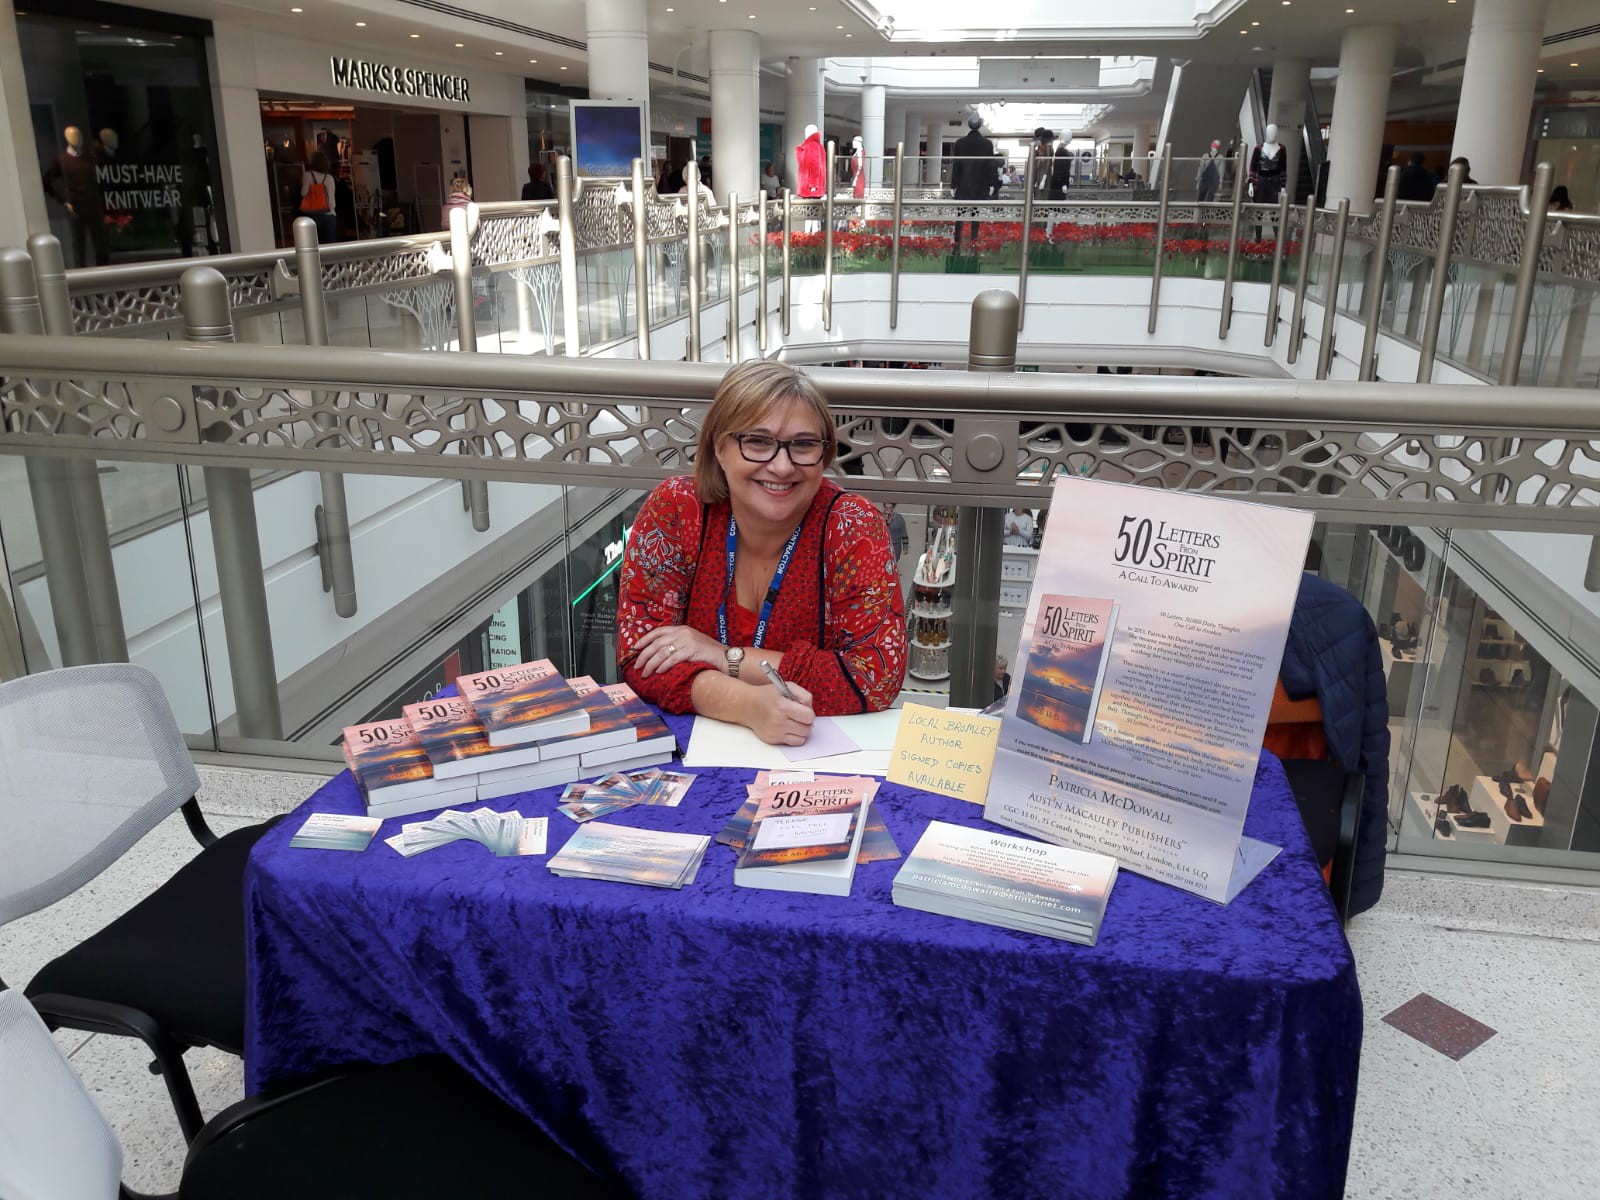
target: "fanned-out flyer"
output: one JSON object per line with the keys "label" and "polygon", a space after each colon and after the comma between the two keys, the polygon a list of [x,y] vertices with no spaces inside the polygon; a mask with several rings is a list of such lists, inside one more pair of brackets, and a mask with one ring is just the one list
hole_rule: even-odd
{"label": "fanned-out flyer", "polygon": [[1006,704],[985,811],[987,819],[1057,843],[1112,854],[1123,867],[1226,904],[1274,855],[1277,849],[1240,836],[1314,517],[1302,511],[1194,494],[1062,476],[1057,482],[1015,663],[1026,665]]}

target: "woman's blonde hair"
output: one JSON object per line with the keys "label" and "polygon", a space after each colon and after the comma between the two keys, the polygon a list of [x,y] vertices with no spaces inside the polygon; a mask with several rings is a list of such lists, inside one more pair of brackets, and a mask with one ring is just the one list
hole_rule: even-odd
{"label": "woman's blonde hair", "polygon": [[721,438],[729,433],[744,432],[756,427],[767,413],[786,401],[795,400],[810,408],[818,423],[817,432],[825,444],[821,468],[829,467],[836,454],[835,425],[831,411],[816,385],[796,368],[773,360],[752,360],[729,369],[716,392],[701,429],[694,470],[697,497],[704,504],[720,503],[728,498],[727,480],[715,453]]}

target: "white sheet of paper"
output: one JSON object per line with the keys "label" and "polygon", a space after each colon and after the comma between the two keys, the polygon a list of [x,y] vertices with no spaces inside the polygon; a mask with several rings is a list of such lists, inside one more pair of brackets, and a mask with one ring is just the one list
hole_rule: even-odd
{"label": "white sheet of paper", "polygon": [[811,768],[835,774],[858,774],[883,775],[887,773],[894,731],[901,715],[898,708],[881,713],[850,715],[832,718],[864,749],[813,760],[788,758],[781,747],[767,745],[746,727],[701,716],[696,716],[684,762],[684,766],[788,770]]}
{"label": "white sheet of paper", "polygon": [[806,814],[767,818],[760,823],[752,848],[762,850],[845,842],[849,838],[852,815],[848,813]]}

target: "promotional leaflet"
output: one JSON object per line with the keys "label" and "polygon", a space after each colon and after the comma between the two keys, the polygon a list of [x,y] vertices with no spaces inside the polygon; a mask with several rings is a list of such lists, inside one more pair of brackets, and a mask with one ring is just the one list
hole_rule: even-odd
{"label": "promotional leaflet", "polygon": [[1196,494],[1064,477],[1056,482],[1033,589],[1015,658],[1024,670],[1006,703],[984,815],[990,820],[1059,843],[1113,855],[1124,867],[1226,904],[1276,853],[1240,836],[1313,520],[1311,513]]}

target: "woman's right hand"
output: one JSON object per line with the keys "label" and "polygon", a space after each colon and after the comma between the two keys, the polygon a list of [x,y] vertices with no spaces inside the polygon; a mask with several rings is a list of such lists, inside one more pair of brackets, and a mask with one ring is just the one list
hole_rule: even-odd
{"label": "woman's right hand", "polygon": [[787,701],[776,687],[750,687],[748,719],[745,723],[764,742],[775,745],[800,746],[807,740],[815,717],[812,693],[791,681],[787,686],[796,699]]}

